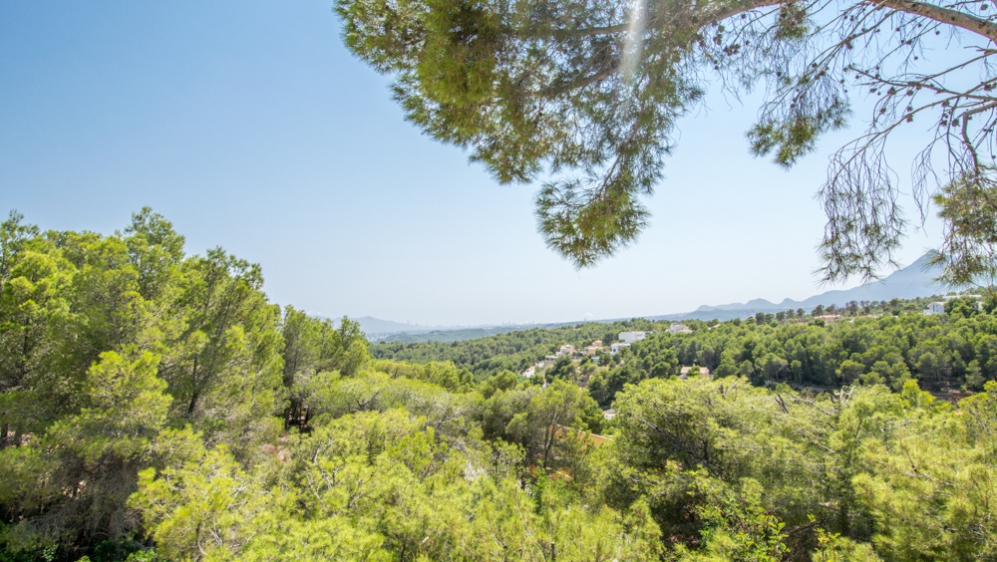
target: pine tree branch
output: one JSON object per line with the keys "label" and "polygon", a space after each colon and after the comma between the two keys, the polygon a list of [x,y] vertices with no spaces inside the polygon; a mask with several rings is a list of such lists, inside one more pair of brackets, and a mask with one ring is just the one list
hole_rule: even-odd
{"label": "pine tree branch", "polygon": [[955,26],[987,38],[997,44],[997,24],[987,19],[981,18],[956,10],[914,0],[879,0],[876,4],[895,10],[924,17],[942,23]]}
{"label": "pine tree branch", "polygon": [[554,33],[559,37],[580,37],[606,35],[628,31],[629,24],[624,23],[615,25],[599,27],[586,28],[570,30],[559,30]]}

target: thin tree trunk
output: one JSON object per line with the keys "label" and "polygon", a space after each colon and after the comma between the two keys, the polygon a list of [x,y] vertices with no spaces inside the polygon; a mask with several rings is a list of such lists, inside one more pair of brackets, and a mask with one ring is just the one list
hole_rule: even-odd
{"label": "thin tree trunk", "polygon": [[194,410],[198,396],[197,383],[197,376],[199,357],[195,357],[193,363],[191,376],[192,386],[193,387],[191,399],[186,413],[186,417],[189,418],[192,414]]}
{"label": "thin tree trunk", "polygon": [[199,392],[195,390],[192,394],[187,410],[186,415],[187,418],[190,418],[192,415],[196,406],[196,403],[199,396]]}

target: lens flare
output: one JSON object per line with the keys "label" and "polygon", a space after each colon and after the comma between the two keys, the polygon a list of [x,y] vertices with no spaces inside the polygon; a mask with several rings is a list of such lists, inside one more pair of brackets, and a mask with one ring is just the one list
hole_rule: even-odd
{"label": "lens flare", "polygon": [[624,52],[622,69],[624,80],[629,83],[635,78],[636,71],[641,59],[646,16],[646,0],[635,0],[634,4],[631,10],[627,36],[624,48]]}

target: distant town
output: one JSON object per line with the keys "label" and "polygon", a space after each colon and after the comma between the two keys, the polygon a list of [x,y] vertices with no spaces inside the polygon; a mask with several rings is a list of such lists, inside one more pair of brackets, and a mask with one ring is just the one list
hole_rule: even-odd
{"label": "distant town", "polygon": [[[610,343],[608,348],[602,340],[595,340],[589,345],[579,349],[570,344],[562,345],[555,354],[549,355],[542,360],[535,363],[519,374],[527,378],[531,378],[537,374],[543,369],[551,365],[560,358],[567,357],[574,360],[588,357],[596,364],[600,364],[600,356],[604,354],[615,355],[625,348],[630,347],[633,343],[646,339],[651,332],[643,331],[626,331],[618,333],[618,341]],[[692,329],[682,323],[673,323],[668,330],[673,334],[692,333]]]}

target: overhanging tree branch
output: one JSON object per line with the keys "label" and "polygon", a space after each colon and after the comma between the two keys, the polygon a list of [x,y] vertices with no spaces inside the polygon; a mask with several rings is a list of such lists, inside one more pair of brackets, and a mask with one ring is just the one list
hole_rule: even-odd
{"label": "overhanging tree branch", "polygon": [[[540,229],[551,248],[577,264],[589,265],[625,246],[641,232],[648,215],[638,199],[652,193],[671,145],[674,124],[697,105],[717,74],[725,91],[734,94],[764,86],[767,96],[757,125],[749,134],[752,151],[788,167],[816,148],[816,140],[826,132],[844,127],[851,115],[850,100],[856,91],[876,99],[866,132],[834,157],[823,192],[829,222],[822,250],[830,280],[858,273],[869,277],[891,260],[905,229],[898,198],[902,191],[885,156],[884,143],[892,131],[916,118],[936,128],[935,137],[914,164],[912,193],[923,218],[929,201],[926,178],[938,189],[961,178],[997,177],[993,129],[997,126],[997,71],[990,58],[997,55],[997,16],[981,17],[986,2],[901,0],[567,0],[555,3],[538,0],[482,5],[414,3],[420,7],[402,22],[392,10],[373,10],[365,0],[337,0],[350,48],[377,68],[397,71],[396,97],[411,120],[437,139],[473,150],[471,158],[488,166],[501,182],[528,181],[549,173],[554,177],[536,197]],[[945,58],[928,61],[926,57],[944,38],[935,39],[945,29],[973,35],[969,51],[949,50]],[[947,149],[948,165],[936,174],[933,161]]]}
{"label": "overhanging tree branch", "polygon": [[961,11],[912,0],[877,0],[876,4],[898,11],[927,18],[939,22],[957,27],[987,38],[997,44],[997,24],[987,19],[976,17]]}

